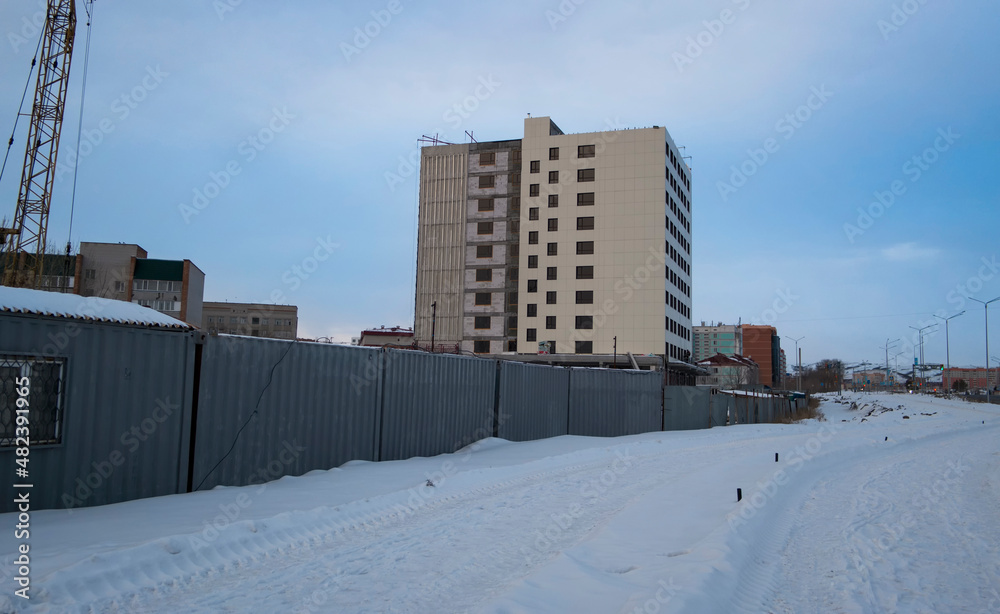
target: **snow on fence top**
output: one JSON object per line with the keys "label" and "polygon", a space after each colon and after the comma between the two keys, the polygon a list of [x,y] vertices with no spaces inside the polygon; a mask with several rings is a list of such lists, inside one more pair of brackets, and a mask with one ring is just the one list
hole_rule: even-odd
{"label": "snow on fence top", "polygon": [[149,308],[123,301],[27,289],[0,286],[0,313],[23,313],[93,321],[163,328],[188,330],[193,328],[186,323]]}

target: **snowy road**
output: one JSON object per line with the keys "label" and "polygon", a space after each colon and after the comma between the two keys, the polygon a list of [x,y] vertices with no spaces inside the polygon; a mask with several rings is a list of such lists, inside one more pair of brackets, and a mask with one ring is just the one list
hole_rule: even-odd
{"label": "snowy road", "polygon": [[[788,425],[754,425],[608,439],[568,437],[516,444],[491,440],[453,455],[389,463],[352,463],[340,469],[280,480],[264,487],[230,488],[69,512],[44,512],[33,515],[36,592],[29,605],[15,596],[8,577],[0,594],[0,611],[191,612],[1000,612],[1000,408],[916,396],[858,397],[868,407],[852,412],[843,404],[825,403],[828,421]],[[9,535],[2,535],[0,551],[7,552]],[[744,501],[736,503],[736,487],[743,489]]]}

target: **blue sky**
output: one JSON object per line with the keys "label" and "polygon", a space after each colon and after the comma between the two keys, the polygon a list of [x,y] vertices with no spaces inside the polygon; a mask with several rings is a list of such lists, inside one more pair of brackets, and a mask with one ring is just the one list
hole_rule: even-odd
{"label": "blue sky", "polygon": [[[803,359],[884,360],[884,341],[901,337],[908,352],[914,327],[969,309],[951,322],[951,362],[978,366],[984,362],[983,306],[964,299],[1000,296],[1000,215],[996,166],[1000,160],[999,9],[993,1],[848,0],[821,6],[787,1],[731,0],[680,3],[573,1],[482,3],[387,1],[349,3],[200,0],[157,5],[98,1],[93,26],[73,240],[138,243],[158,258],[189,258],[206,272],[206,299],[266,302],[273,295],[300,308],[300,335],[348,339],[371,325],[412,325],[417,181],[408,164],[423,133],[462,143],[467,129],[479,140],[518,138],[525,115],[549,115],[568,133],[665,124],[693,167],[693,321],[773,323],[785,337],[802,337]],[[40,0],[9,0],[0,7],[0,132],[8,136],[38,36],[30,23],[40,17]],[[83,6],[60,160],[67,162],[76,146],[86,29]],[[57,245],[67,241],[72,175],[68,171],[56,183],[48,236]],[[24,147],[23,121],[0,190],[0,215],[12,217]],[[945,342],[943,331],[924,340],[927,362],[944,362]],[[1000,356],[1000,301],[992,311],[991,354]]]}

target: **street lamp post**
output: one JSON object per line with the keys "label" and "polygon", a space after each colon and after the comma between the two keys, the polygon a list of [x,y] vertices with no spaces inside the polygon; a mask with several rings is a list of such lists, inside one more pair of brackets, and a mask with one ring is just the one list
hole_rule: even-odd
{"label": "street lamp post", "polygon": [[798,364],[797,371],[798,378],[797,379],[797,387],[801,393],[801,356],[798,351],[798,342],[805,338],[804,336],[796,339],[786,336],[784,337],[795,342],[797,360]]}
{"label": "street lamp post", "polygon": [[970,297],[966,297],[971,300],[978,302],[984,305],[985,331],[986,359],[986,387],[987,403],[990,403],[990,379],[989,374],[990,368],[989,357],[990,359],[988,328],[988,308],[990,304],[1000,299],[1000,296],[999,296],[989,301],[984,301]]}
{"label": "street lamp post", "polygon": [[946,369],[950,371],[950,350],[949,329],[948,324],[950,320],[962,315],[966,312],[964,310],[947,318],[938,315],[933,316],[944,321],[945,321],[946,329]]}
{"label": "street lamp post", "polygon": [[892,345],[900,341],[900,339],[890,341],[887,337],[886,346],[880,349],[885,349],[885,371],[884,380],[883,384],[886,390],[888,389],[889,379],[889,361],[888,352]]}
{"label": "street lamp post", "polygon": [[[921,371],[921,376],[922,378],[924,365],[923,346],[923,331],[938,325],[936,324],[932,324],[921,328],[910,326],[910,328],[918,331],[918,346],[919,364]],[[916,378],[916,366],[915,364],[913,377]]]}

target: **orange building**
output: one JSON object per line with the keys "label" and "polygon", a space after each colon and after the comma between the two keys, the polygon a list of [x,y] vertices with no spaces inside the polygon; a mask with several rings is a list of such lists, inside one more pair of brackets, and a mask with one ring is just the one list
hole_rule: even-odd
{"label": "orange building", "polygon": [[742,329],[743,346],[742,351],[743,356],[752,359],[759,367],[759,384],[776,388],[781,386],[780,347],[780,339],[775,328],[771,326],[751,325],[743,324]]}

